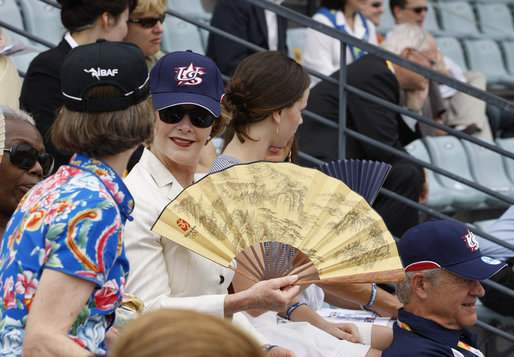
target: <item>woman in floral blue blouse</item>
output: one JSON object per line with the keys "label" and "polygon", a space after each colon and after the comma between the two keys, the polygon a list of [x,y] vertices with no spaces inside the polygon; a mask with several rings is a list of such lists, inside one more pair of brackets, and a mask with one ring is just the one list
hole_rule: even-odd
{"label": "woman in floral blue blouse", "polygon": [[124,224],[134,208],[134,201],[121,178],[131,154],[138,145],[150,139],[153,132],[153,110],[147,98],[149,89],[146,65],[142,51],[132,44],[100,40],[95,43],[77,47],[70,52],[62,66],[61,79],[65,103],[52,129],[52,139],[58,148],[76,153],[68,164],[29,191],[23,198],[8,224],[2,239],[0,254],[0,355],[5,356],[67,356],[106,355],[105,342],[106,334],[114,319],[114,312],[122,297],[129,266],[125,256],[122,234]]}

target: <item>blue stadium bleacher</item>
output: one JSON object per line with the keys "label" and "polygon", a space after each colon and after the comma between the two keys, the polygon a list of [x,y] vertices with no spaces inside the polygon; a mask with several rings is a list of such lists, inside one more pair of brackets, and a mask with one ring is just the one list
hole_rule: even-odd
{"label": "blue stadium bleacher", "polygon": [[[452,203],[452,197],[451,192],[436,179],[433,171],[428,169],[429,188],[430,187],[428,202],[427,200],[426,204],[428,207],[444,211],[449,210]],[[430,157],[426,148],[422,140],[419,139],[412,142],[405,147],[406,151],[411,155],[423,161],[431,163]]]}
{"label": "blue stadium bleacher", "polygon": [[60,16],[60,9],[40,1],[30,0],[19,0],[19,4],[22,11],[26,29],[28,32],[56,45],[61,41],[66,30],[62,24]]}
{"label": "blue stadium bleacher", "polygon": [[505,40],[500,43],[503,50],[504,55],[505,59],[505,63],[506,67],[510,74],[514,75],[514,40]]}
{"label": "blue stadium bleacher", "polygon": [[186,15],[192,16],[196,18],[204,21],[209,23],[212,16],[212,14],[206,11],[202,4],[202,0],[168,0],[168,8]]}
{"label": "blue stadium bleacher", "polygon": [[469,2],[463,1],[448,2],[438,2],[439,14],[441,22],[441,26],[444,31],[445,35],[455,36],[461,38],[481,38],[482,36],[478,29],[477,22],[471,5]]}
{"label": "blue stadium bleacher", "polygon": [[442,35],[444,34],[444,32],[440,27],[437,18],[437,16],[435,8],[432,3],[428,2],[426,4],[428,9],[423,23],[423,28],[435,36]]}
{"label": "blue stadium bleacher", "polygon": [[[514,185],[514,159],[511,159],[506,157],[502,157],[503,161],[504,168],[513,185]],[[502,148],[511,152],[514,152],[514,138],[507,138],[503,139],[499,138],[496,141],[497,145]]]}
{"label": "blue stadium bleacher", "polygon": [[465,58],[464,52],[460,43],[458,39],[454,37],[448,36],[438,37],[436,39],[439,51],[452,60],[461,68],[463,72],[469,71],[466,63]]}
{"label": "blue stadium bleacher", "polygon": [[482,33],[489,38],[501,39],[508,38],[514,38],[514,28],[512,16],[507,5],[502,3],[478,3],[476,5],[477,15],[479,20]]}
{"label": "blue stadium bleacher", "polygon": [[501,52],[498,45],[495,41],[489,39],[473,40],[466,39],[463,42],[464,47],[468,55],[469,68],[482,72],[486,77],[488,85],[495,85],[514,86],[514,76],[510,74],[506,71]]}
{"label": "blue stadium bleacher", "polygon": [[[514,198],[514,187],[511,182],[505,171],[501,155],[483,147],[477,145],[466,140],[462,140],[472,176],[474,181],[496,192],[512,198]],[[486,200],[487,205],[491,207],[507,206],[508,204],[494,197],[488,196]]]}
{"label": "blue stadium bleacher", "polygon": [[[432,163],[441,168],[454,173],[463,178],[473,181],[469,166],[464,149],[460,140],[453,136],[442,136],[434,137],[426,136],[425,141]],[[458,208],[470,209],[471,208],[486,208],[486,194],[446,176],[436,173],[435,176],[442,186],[451,191],[452,199],[452,205]]]}
{"label": "blue stadium bleacher", "polygon": [[165,30],[162,35],[161,49],[165,52],[191,50],[201,54],[205,54],[206,50],[199,28],[192,24],[175,17],[168,16],[163,24]]}

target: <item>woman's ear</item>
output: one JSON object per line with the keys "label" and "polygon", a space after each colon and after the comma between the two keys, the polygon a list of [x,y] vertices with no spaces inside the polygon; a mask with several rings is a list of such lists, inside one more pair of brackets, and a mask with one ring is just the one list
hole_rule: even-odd
{"label": "woman's ear", "polygon": [[280,125],[282,111],[280,110],[281,111],[276,111],[272,112],[271,117],[272,115],[272,120],[278,125]]}
{"label": "woman's ear", "polygon": [[114,20],[112,16],[107,12],[105,12],[104,11],[97,21],[100,21],[101,28],[106,32],[110,30],[110,26],[112,25]]}

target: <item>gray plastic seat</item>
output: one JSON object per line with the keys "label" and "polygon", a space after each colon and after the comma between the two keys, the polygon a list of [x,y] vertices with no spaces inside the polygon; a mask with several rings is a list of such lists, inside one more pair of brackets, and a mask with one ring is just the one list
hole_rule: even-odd
{"label": "gray plastic seat", "polygon": [[[461,142],[455,136],[444,136],[434,137],[426,136],[425,141],[432,163],[439,167],[455,174],[463,178],[473,181],[465,151]],[[485,203],[487,195],[482,192],[448,177],[436,173],[435,177],[446,189],[450,190],[452,197],[452,205],[458,208],[473,209],[488,207]]]}
{"label": "gray plastic seat", "polygon": [[512,16],[508,6],[502,3],[477,3],[476,6],[478,19],[479,19],[481,30],[487,37],[499,39],[509,38],[514,39],[514,28]]}
{"label": "gray plastic seat", "polygon": [[509,74],[506,70],[500,50],[498,45],[495,41],[486,39],[480,40],[464,40],[463,44],[468,56],[469,68],[482,72],[486,77],[488,85],[501,84],[512,87],[514,84],[514,75]]}
{"label": "gray plastic seat", "polygon": [[462,70],[464,72],[469,71],[465,60],[465,56],[461,45],[459,41],[456,37],[448,36],[438,37],[436,39],[439,51],[443,53],[446,56],[453,60]]}
{"label": "gray plastic seat", "polygon": [[511,41],[502,41],[501,44],[505,58],[505,63],[506,67],[510,74],[514,75],[514,40],[509,40]]}
{"label": "gray plastic seat", "polygon": [[166,52],[191,50],[196,53],[205,54],[205,47],[198,27],[192,24],[172,16],[168,16],[163,24],[165,29],[162,35],[161,49]]}
{"label": "gray plastic seat", "polygon": [[423,28],[430,33],[435,36],[444,34],[438,22],[437,18],[436,9],[431,2],[427,2],[426,4],[428,9],[423,23]]}
{"label": "gray plastic seat", "polygon": [[472,6],[468,1],[452,1],[446,2],[438,2],[440,20],[442,29],[444,30],[445,34],[463,38],[464,37],[471,37],[480,38],[484,36],[479,32]]}
{"label": "gray plastic seat", "polygon": [[62,24],[60,16],[60,9],[41,1],[29,0],[19,0],[20,7],[22,11],[26,30],[30,33],[56,45],[61,41],[66,30],[65,29]]}
{"label": "gray plastic seat", "polygon": [[[505,171],[501,155],[490,150],[465,140],[462,140],[469,164],[471,173],[475,181],[481,185],[508,197],[514,198],[514,190],[511,182]],[[491,207],[505,206],[509,204],[494,197],[488,196],[485,202]]]}
{"label": "gray plastic seat", "polygon": [[202,0],[168,0],[168,8],[181,13],[188,16],[191,16],[209,23],[212,17],[212,14],[206,11],[202,4]]}
{"label": "gray plastic seat", "polygon": [[[427,169],[428,173],[429,185],[430,188],[428,201],[426,202],[426,206],[440,210],[449,210],[452,203],[452,197],[451,192],[436,179],[433,170]],[[430,157],[424,143],[419,139],[408,144],[405,148],[408,153],[418,159],[430,163]]]}
{"label": "gray plastic seat", "polygon": [[[507,157],[503,156],[502,158],[505,171],[510,180],[513,185],[514,183],[514,159],[511,159]],[[497,145],[502,148],[511,152],[514,152],[514,138],[507,138],[503,139],[499,138],[496,141]]]}

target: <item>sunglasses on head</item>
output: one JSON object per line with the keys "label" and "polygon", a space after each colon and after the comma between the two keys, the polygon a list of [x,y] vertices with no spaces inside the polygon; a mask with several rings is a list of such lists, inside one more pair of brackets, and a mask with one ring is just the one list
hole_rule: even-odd
{"label": "sunglasses on head", "polygon": [[419,7],[407,8],[407,9],[412,11],[416,13],[417,14],[419,14],[423,12],[427,12],[428,11],[428,7],[424,6],[425,7]]}
{"label": "sunglasses on head", "polygon": [[375,8],[378,8],[382,6],[382,2],[377,2],[379,1],[371,3],[371,6]]}
{"label": "sunglasses on head", "polygon": [[37,161],[39,162],[43,170],[43,176],[47,176],[52,171],[54,164],[54,159],[51,154],[47,153],[43,153],[42,155],[39,155],[37,150],[30,145],[22,144],[14,144],[9,148],[5,148],[3,152],[8,152],[10,157],[10,161],[15,165],[25,170],[29,170],[33,168]]}
{"label": "sunglasses on head", "polygon": [[145,28],[151,28],[153,27],[158,23],[156,22],[160,21],[162,25],[165,19],[166,13],[163,14],[157,17],[152,17],[134,18],[130,18],[126,21],[136,23],[140,25]]}
{"label": "sunglasses on head", "polygon": [[178,123],[183,119],[186,114],[188,115],[192,125],[193,125],[199,128],[206,128],[212,125],[215,118],[215,116],[207,110],[202,108],[186,109],[182,108],[178,106],[171,107],[159,110],[159,116],[160,120],[166,123],[170,124],[174,124]]}

